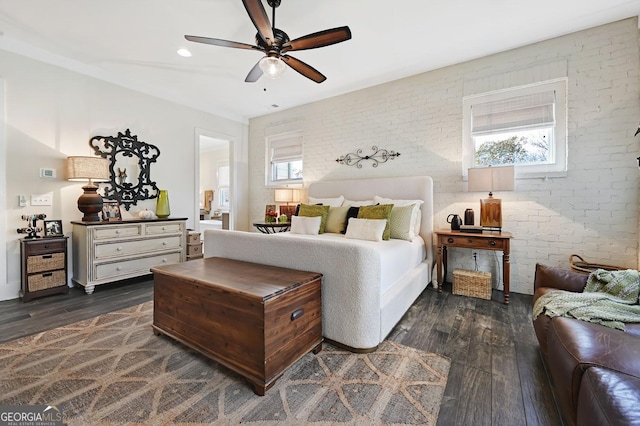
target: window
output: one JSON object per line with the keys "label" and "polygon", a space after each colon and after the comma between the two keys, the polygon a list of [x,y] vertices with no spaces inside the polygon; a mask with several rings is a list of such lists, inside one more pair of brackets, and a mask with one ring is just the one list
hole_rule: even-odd
{"label": "window", "polygon": [[267,174],[267,185],[293,183],[298,183],[302,181],[303,177],[302,134],[296,132],[283,135],[274,136],[267,138]]}
{"label": "window", "polygon": [[230,166],[226,163],[223,165],[219,165],[218,168],[218,192],[219,196],[218,203],[219,207],[225,208],[229,208],[230,187]]}
{"label": "window", "polygon": [[566,171],[567,119],[566,95],[567,91],[567,79],[562,79],[463,98],[463,173],[466,177],[467,168],[506,165],[515,165],[518,177],[547,176],[551,174],[559,175]]}

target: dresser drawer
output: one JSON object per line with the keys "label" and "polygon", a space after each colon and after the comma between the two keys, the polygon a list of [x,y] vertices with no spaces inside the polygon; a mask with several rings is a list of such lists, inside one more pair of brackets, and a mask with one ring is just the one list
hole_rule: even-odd
{"label": "dresser drawer", "polygon": [[181,236],[165,237],[130,241],[132,240],[104,243],[99,243],[95,245],[94,255],[94,259],[99,260],[109,258],[140,254],[177,249],[181,247]]}
{"label": "dresser drawer", "polygon": [[116,227],[102,226],[92,229],[93,237],[94,240],[100,240],[117,238],[128,237],[132,237],[139,236],[143,233],[141,231],[142,229],[140,224],[136,225],[118,226]]}
{"label": "dresser drawer", "polygon": [[156,224],[145,224],[145,233],[148,235],[169,234],[172,233],[182,233],[182,227],[181,223],[177,222],[173,223],[169,221],[168,223]]}
{"label": "dresser drawer", "polygon": [[177,263],[181,261],[181,253],[171,253],[158,255],[139,259],[135,259],[113,263],[107,263],[96,265],[93,279],[98,280],[102,280],[110,278],[116,279],[120,276],[133,275],[131,274],[140,275],[151,273],[150,268],[157,266],[166,264]]}
{"label": "dresser drawer", "polygon": [[27,273],[35,273],[44,271],[48,271],[65,268],[65,252],[59,252],[57,253],[46,254],[33,256],[33,255],[27,257],[26,263]]}

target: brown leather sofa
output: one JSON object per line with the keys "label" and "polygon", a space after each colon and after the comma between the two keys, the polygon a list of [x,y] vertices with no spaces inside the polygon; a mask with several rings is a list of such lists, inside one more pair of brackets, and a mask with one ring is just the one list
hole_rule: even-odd
{"label": "brown leather sofa", "polygon": [[[640,425],[640,323],[626,323],[626,332],[570,318],[558,317],[551,319],[542,313],[533,323],[542,356],[560,412],[566,425]],[[582,292],[589,275],[537,264],[534,283],[534,303],[542,294],[559,289],[576,292]]]}

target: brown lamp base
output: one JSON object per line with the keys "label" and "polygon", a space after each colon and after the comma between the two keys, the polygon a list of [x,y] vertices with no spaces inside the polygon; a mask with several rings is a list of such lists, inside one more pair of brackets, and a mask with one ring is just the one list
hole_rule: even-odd
{"label": "brown lamp base", "polygon": [[493,198],[494,197],[490,194],[489,198],[480,200],[481,208],[480,220],[480,224],[482,227],[489,228],[502,229],[501,204],[501,199]]}
{"label": "brown lamp base", "polygon": [[100,222],[100,217],[99,215],[103,207],[103,200],[101,195],[97,193],[98,187],[93,185],[87,185],[82,187],[85,193],[79,197],[77,202],[78,208],[84,215],[81,221],[88,222]]}

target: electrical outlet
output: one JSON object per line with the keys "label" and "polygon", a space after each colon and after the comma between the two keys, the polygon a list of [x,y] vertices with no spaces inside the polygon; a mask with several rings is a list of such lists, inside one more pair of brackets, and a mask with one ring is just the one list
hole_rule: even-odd
{"label": "electrical outlet", "polygon": [[19,195],[19,207],[26,207],[27,205],[27,197],[24,195]]}
{"label": "electrical outlet", "polygon": [[52,204],[52,200],[53,194],[51,193],[46,193],[48,194],[36,195],[31,195],[31,205],[34,206],[51,206]]}

